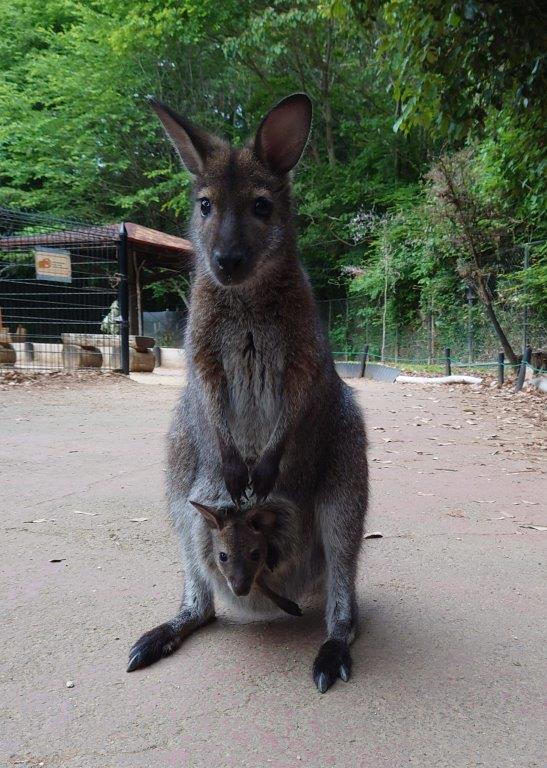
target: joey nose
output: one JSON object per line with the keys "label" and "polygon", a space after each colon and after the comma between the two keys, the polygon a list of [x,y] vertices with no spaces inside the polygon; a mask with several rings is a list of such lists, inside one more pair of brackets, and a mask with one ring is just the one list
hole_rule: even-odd
{"label": "joey nose", "polygon": [[231,586],[232,586],[232,590],[236,596],[245,596],[249,594],[251,587],[251,580],[247,578],[237,578],[233,580]]}

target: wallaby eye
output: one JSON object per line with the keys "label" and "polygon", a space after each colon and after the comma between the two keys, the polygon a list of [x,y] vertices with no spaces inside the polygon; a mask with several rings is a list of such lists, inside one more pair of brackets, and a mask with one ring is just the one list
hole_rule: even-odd
{"label": "wallaby eye", "polygon": [[262,218],[266,218],[271,212],[273,206],[271,201],[264,197],[259,197],[255,199],[254,206],[254,211],[255,215]]}
{"label": "wallaby eye", "polygon": [[202,216],[207,217],[211,212],[211,202],[208,198],[204,197],[200,198],[200,202],[201,212]]}
{"label": "wallaby eye", "polygon": [[228,559],[228,555],[224,552],[220,552],[219,555],[219,560],[222,562],[226,562]]}
{"label": "wallaby eye", "polygon": [[258,561],[260,557],[260,551],[257,549],[255,549],[250,552],[250,556],[251,560],[256,561]]}

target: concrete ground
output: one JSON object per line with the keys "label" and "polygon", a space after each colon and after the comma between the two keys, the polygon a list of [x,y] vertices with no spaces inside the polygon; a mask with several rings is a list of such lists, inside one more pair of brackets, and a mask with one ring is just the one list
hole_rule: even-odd
{"label": "concrete ground", "polygon": [[545,728],[540,702],[544,678],[545,583],[543,566],[547,532],[521,526],[545,524],[545,468],[541,463],[543,405],[538,398],[466,389],[354,382],[368,422],[371,443],[372,499],[367,529],[384,535],[364,542],[358,588],[362,630],[353,647],[353,677],[322,696],[313,687],[309,668],[323,636],[321,609],[305,606],[305,617],[246,624],[224,615],[189,638],[177,654],[148,669],[128,675],[125,670],[129,646],[145,630],[172,615],[180,596],[182,577],[175,538],[168,525],[163,502],[163,438],[178,389],[105,377],[101,383],[64,381],[0,387],[0,492],[3,532],[0,566],[2,579],[0,765],[55,768],[102,768],[263,766],[329,768],[529,767],[545,765]]}

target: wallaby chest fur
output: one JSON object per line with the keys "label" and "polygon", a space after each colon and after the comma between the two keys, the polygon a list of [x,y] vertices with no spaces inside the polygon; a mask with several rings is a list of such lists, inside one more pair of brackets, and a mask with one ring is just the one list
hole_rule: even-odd
{"label": "wallaby chest fur", "polygon": [[[274,278],[272,286],[258,286],[256,291],[240,291],[233,289],[227,296],[222,294],[207,275],[198,276],[193,296],[185,345],[191,377],[191,385],[198,397],[203,377],[225,381],[226,388],[225,416],[236,445],[246,460],[254,461],[266,446],[280,413],[289,372],[307,368],[309,377],[320,365],[320,356],[316,324],[312,312],[307,280],[298,268],[295,273],[290,287]],[[294,293],[293,311],[288,311]]]}
{"label": "wallaby chest fur", "polygon": [[246,461],[256,460],[268,442],[272,429],[272,425],[278,417],[280,412],[286,356],[285,341],[273,322],[257,321],[250,317],[245,322],[223,321],[224,339],[221,354],[221,359],[227,382],[227,414],[228,425],[238,449]]}

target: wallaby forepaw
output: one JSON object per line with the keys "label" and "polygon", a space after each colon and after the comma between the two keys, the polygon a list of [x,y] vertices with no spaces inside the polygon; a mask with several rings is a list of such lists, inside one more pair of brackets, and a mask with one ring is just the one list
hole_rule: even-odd
{"label": "wallaby forepaw", "polygon": [[131,672],[135,670],[149,666],[163,657],[169,655],[175,651],[180,644],[180,637],[173,629],[170,624],[164,623],[147,632],[130,648],[127,672]]}
{"label": "wallaby forepaw", "polygon": [[337,640],[328,640],[322,645],[314,662],[313,669],[313,679],[320,693],[325,693],[339,677],[345,682],[349,679],[352,662],[348,643]]}
{"label": "wallaby forepaw", "polygon": [[260,501],[266,499],[273,489],[279,473],[279,459],[277,455],[273,453],[265,453],[254,466],[251,471],[251,483],[254,493]]}
{"label": "wallaby forepaw", "polygon": [[244,496],[249,480],[248,468],[238,452],[234,450],[223,457],[223,476],[227,490],[234,504],[238,504]]}

